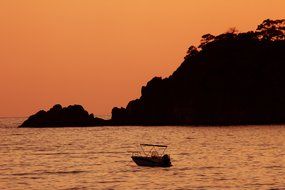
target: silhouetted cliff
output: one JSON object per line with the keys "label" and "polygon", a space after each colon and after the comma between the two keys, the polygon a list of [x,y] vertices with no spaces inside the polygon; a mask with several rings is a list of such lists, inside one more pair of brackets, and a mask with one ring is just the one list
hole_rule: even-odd
{"label": "silhouetted cliff", "polygon": [[257,30],[244,33],[239,33],[233,28],[229,32],[216,36],[207,34],[202,37],[201,44],[198,48],[191,46],[188,51],[184,61],[178,69],[169,77],[164,79],[157,77],[148,82],[146,86],[142,87],[140,98],[129,102],[126,108],[113,108],[112,113],[112,122],[117,124],[126,125],[219,125],[246,124],[285,123],[285,20],[277,20],[273,21],[268,19],[258,26]]}
{"label": "silhouetted cliff", "polygon": [[166,78],[155,77],[141,89],[141,97],[128,103],[127,108],[112,108],[112,119],[107,121],[89,115],[82,107],[73,107],[63,108],[56,106],[47,112],[41,111],[24,122],[22,127],[44,126],[81,126],[114,125],[225,125],[248,124],[272,124],[285,123],[285,20],[266,20],[258,26],[257,30],[239,34],[234,28],[226,33],[216,36],[209,34],[202,36],[200,47],[190,46],[184,61],[172,75]]}
{"label": "silhouetted cliff", "polygon": [[64,107],[58,104],[54,106],[48,111],[47,112],[43,110],[40,111],[34,115],[30,116],[20,127],[66,127],[85,126],[100,125],[105,124],[105,120],[98,118],[94,118],[94,114],[88,114],[81,105],[74,105],[62,108]]}

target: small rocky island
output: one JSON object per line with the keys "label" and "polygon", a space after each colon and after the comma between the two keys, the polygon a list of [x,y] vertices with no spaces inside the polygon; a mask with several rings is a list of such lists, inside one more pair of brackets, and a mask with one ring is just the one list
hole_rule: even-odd
{"label": "small rocky island", "polygon": [[90,126],[95,125],[97,126],[101,124],[105,124],[103,119],[97,118],[95,118],[93,114],[89,114],[81,105],[72,105],[67,107],[63,107],[59,104],[57,104],[47,111],[42,110],[31,116],[25,121],[24,122],[20,127],[65,127]]}
{"label": "small rocky island", "polygon": [[129,102],[126,108],[113,108],[111,120],[98,119],[89,114],[80,106],[64,108],[58,105],[47,112],[41,111],[31,117],[23,123],[21,127],[69,126],[91,126],[114,125],[216,125],[273,124],[285,123],[285,20],[273,20],[267,19],[260,24],[255,31],[240,33],[233,29],[217,36],[210,34],[203,35],[199,47],[190,46],[184,61],[172,75],[166,78],[155,77],[142,88],[140,98]]}

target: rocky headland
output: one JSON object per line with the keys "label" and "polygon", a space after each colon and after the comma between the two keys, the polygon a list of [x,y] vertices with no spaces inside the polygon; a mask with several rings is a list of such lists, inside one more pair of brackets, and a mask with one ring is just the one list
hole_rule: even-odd
{"label": "rocky headland", "polygon": [[109,120],[100,119],[88,114],[82,107],[76,111],[62,111],[66,108],[53,108],[47,112],[41,111],[31,117],[23,123],[22,127],[32,127],[36,126],[40,127],[49,126],[90,126],[113,125],[232,125],[255,124],[274,124],[285,123],[285,20],[273,20],[267,19],[253,31],[242,33],[237,32],[234,28],[225,33],[216,36],[209,34],[202,36],[201,44],[197,47],[191,45],[183,62],[175,72],[167,78],[155,77],[142,87],[141,92],[141,98],[130,101],[126,108],[113,108],[112,113],[112,118]]}

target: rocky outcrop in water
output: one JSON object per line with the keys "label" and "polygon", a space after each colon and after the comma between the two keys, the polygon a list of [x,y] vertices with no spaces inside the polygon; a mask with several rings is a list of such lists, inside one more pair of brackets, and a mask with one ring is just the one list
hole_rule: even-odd
{"label": "rocky outcrop in water", "polygon": [[96,126],[105,124],[105,120],[99,118],[95,118],[93,114],[89,114],[81,105],[72,105],[67,107],[63,107],[59,104],[57,104],[47,111],[42,110],[31,116],[25,121],[24,122],[20,127],[66,127],[87,126],[91,126],[96,125]]}

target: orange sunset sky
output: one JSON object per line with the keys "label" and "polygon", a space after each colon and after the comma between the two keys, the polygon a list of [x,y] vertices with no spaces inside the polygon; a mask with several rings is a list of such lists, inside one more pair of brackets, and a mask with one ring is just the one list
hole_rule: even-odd
{"label": "orange sunset sky", "polygon": [[71,104],[81,104],[90,112],[101,115],[109,114],[113,106],[126,106],[129,100],[139,97],[142,84],[143,85],[154,76],[168,76],[180,65],[190,44],[198,45],[201,35],[206,33],[219,34],[235,26],[241,31],[254,30],[258,24],[267,18],[277,19],[285,17],[285,0],[0,0],[0,74],[0,116],[27,116],[41,109],[47,109],[56,103],[60,103],[65,106]]}

